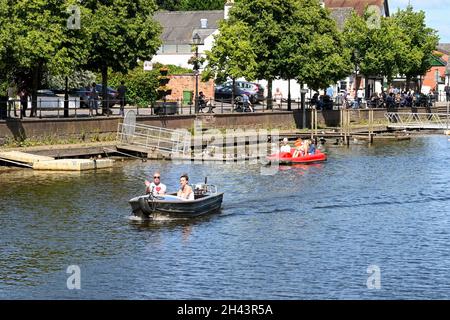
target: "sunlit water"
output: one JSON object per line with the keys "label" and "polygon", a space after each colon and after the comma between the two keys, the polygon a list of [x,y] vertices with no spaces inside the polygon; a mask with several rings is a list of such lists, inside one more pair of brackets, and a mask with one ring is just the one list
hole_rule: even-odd
{"label": "sunlit water", "polygon": [[[24,170],[0,173],[0,298],[7,299],[317,299],[377,299],[450,298],[450,142],[442,135],[373,146],[357,145],[350,148],[329,148],[329,161],[323,164],[310,166],[284,167],[274,176],[261,175],[261,165],[193,164],[183,165],[166,162],[127,161],[120,163],[113,169],[87,173],[47,173]],[[201,181],[205,175],[225,193],[222,213],[192,220],[163,220],[147,223],[130,218],[129,199],[144,192],[143,180],[159,169],[170,190],[175,190],[180,173],[188,172],[192,182]],[[81,290],[67,290],[68,265],[79,265],[81,272]],[[377,265],[381,271],[381,289],[367,289],[367,267]]]}

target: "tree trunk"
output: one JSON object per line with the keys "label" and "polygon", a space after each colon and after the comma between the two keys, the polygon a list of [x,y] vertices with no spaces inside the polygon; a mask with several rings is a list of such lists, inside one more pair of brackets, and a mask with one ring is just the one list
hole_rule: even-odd
{"label": "tree trunk", "polygon": [[64,117],[69,117],[69,103],[68,98],[69,100],[68,89],[68,76],[65,77],[65,82],[64,99]]}
{"label": "tree trunk", "polygon": [[108,72],[108,68],[106,64],[104,64],[101,69],[102,79],[102,114],[105,115],[109,115],[108,95],[107,92]]}
{"label": "tree trunk", "polygon": [[356,74],[355,79],[355,92],[354,99],[357,100],[357,93],[359,89],[360,85],[360,81],[361,82],[359,77]]}
{"label": "tree trunk", "polygon": [[365,84],[365,96],[366,102],[370,96],[370,94],[369,89],[370,89],[368,84],[369,80],[368,76],[365,76],[364,81],[365,81],[364,86]]}
{"label": "tree trunk", "polygon": [[411,77],[407,75],[406,78],[406,86],[405,90],[407,93],[410,89],[410,85]]}
{"label": "tree trunk", "polygon": [[291,90],[290,83],[291,79],[288,79],[288,103],[287,107],[288,111],[291,111]]}
{"label": "tree trunk", "polygon": [[273,108],[272,91],[272,84],[273,80],[272,79],[268,79],[268,86],[267,103],[267,109],[271,109]]}
{"label": "tree trunk", "polygon": [[235,95],[236,89],[235,78],[232,78],[232,96],[231,98],[232,110],[234,110],[235,104]]}
{"label": "tree trunk", "polygon": [[39,84],[38,83],[38,79],[39,67],[37,66],[32,69],[32,74],[31,93],[31,104],[30,117],[36,117],[37,113],[37,92]]}

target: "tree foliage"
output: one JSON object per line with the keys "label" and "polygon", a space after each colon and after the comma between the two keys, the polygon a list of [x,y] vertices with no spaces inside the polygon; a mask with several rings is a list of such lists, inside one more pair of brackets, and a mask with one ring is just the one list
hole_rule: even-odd
{"label": "tree foliage", "polygon": [[[84,67],[94,71],[103,71],[103,78],[106,90],[107,71],[109,66],[113,71],[124,72],[137,66],[138,59],[145,60],[150,58],[156,51],[160,44],[161,27],[151,18],[157,7],[154,0],[111,0],[107,1],[87,0],[0,0],[0,67],[3,83],[14,80],[33,90],[33,102],[36,97],[36,92],[46,71],[55,76],[68,76]],[[67,24],[72,17],[79,20],[79,26],[72,28]],[[68,10],[72,5],[76,7],[77,15]]]}
{"label": "tree foliage", "polygon": [[82,4],[92,12],[88,17],[87,25],[92,35],[88,63],[89,68],[93,70],[101,70],[105,65],[115,71],[124,72],[135,67],[138,59],[146,60],[155,54],[160,44],[159,36],[161,31],[160,25],[153,20],[152,16],[157,7],[154,0],[112,0],[108,1],[84,0]]}
{"label": "tree foliage", "polygon": [[434,30],[425,26],[425,16],[423,12],[413,12],[413,7],[409,6],[404,10],[400,10],[393,16],[381,19],[381,23],[379,28],[369,28],[367,23],[371,18],[371,13],[367,11],[362,18],[355,13],[347,21],[344,28],[345,42],[348,48],[354,53],[359,53],[352,55],[352,61],[353,65],[358,65],[362,74],[369,76],[385,76],[390,83],[397,74],[405,75],[409,79],[426,73],[431,66],[430,62],[430,58],[438,43],[438,38]]}
{"label": "tree foliage", "polygon": [[238,21],[234,22],[226,21],[222,21],[219,27],[219,34],[215,36],[215,40],[211,51],[206,52],[208,63],[203,73],[203,79],[215,78],[219,82],[223,82],[229,77],[233,79],[243,77],[250,81],[255,78],[257,69],[256,56],[251,37],[251,30],[244,22]]}
{"label": "tree foliage", "polygon": [[437,47],[439,40],[436,30],[427,27],[425,21],[425,11],[414,12],[412,6],[408,6],[405,10],[398,10],[396,14],[393,17],[396,21],[401,31],[405,36],[405,49],[404,54],[398,62],[399,73],[405,75],[408,80],[423,75],[431,68],[432,54]]}
{"label": "tree foliage", "polygon": [[223,9],[225,4],[226,0],[158,0],[157,3],[160,9],[172,11],[176,10],[181,11],[187,11],[208,10],[219,10]]}
{"label": "tree foliage", "polygon": [[295,79],[302,84],[308,84],[309,87],[315,90],[328,87],[331,84],[346,77],[351,72],[350,59],[350,50],[344,47],[342,36],[338,31],[335,21],[331,18],[328,10],[321,7],[317,1],[305,0],[299,0],[292,15],[289,19],[288,24],[278,44],[276,52],[279,65],[280,76],[285,79]]}
{"label": "tree foliage", "polygon": [[[158,63],[153,65],[153,70],[144,72],[142,60],[134,69],[130,70],[125,74],[118,72],[110,72],[110,84],[114,87],[118,87],[123,80],[127,89],[127,100],[130,102],[139,106],[147,106],[151,104],[151,102],[156,100],[156,89],[158,86],[158,76],[160,75],[159,70],[163,65]],[[193,70],[171,65],[165,65],[169,70],[169,75],[191,73]]]}

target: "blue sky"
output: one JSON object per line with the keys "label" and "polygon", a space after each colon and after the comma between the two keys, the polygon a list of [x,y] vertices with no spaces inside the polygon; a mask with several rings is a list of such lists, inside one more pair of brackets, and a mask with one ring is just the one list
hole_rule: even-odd
{"label": "blue sky", "polygon": [[428,26],[433,28],[437,30],[439,34],[441,43],[450,43],[450,0],[388,0],[391,14],[397,11],[397,8],[403,9],[407,7],[409,1],[413,7],[415,11],[423,10],[426,14],[426,22]]}

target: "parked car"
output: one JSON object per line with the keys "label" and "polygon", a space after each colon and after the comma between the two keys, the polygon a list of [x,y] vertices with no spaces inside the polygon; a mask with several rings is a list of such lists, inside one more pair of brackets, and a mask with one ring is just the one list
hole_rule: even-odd
{"label": "parked car", "polygon": [[[60,108],[64,108],[64,94],[57,94],[58,91],[54,90],[46,89],[41,89],[37,91],[37,107],[42,109],[46,108],[53,109]],[[73,97],[71,100],[69,96],[69,108],[75,108],[77,105],[76,99],[75,101]],[[31,108],[31,101],[29,101],[29,108]]]}
{"label": "parked car", "polygon": [[[236,81],[235,98],[237,103],[241,102],[243,94],[249,93],[251,103],[257,103],[264,100],[264,88],[259,84],[250,82],[242,81]],[[233,85],[232,80],[225,83],[215,87],[215,100],[227,102],[231,102]]]}
{"label": "parked car", "polygon": [[[90,94],[90,90],[89,90],[85,87],[81,87],[83,88],[74,89],[70,90],[69,95],[74,96],[76,96],[80,98],[80,107],[83,108],[87,108],[89,107],[88,102]],[[112,107],[116,104],[120,104],[120,102],[118,98],[117,99],[118,93],[118,92],[112,88],[111,87],[107,87],[108,103],[108,107]],[[99,104],[101,108],[103,98],[102,97],[103,92],[102,89],[102,84],[96,84],[96,89],[99,95]]]}

